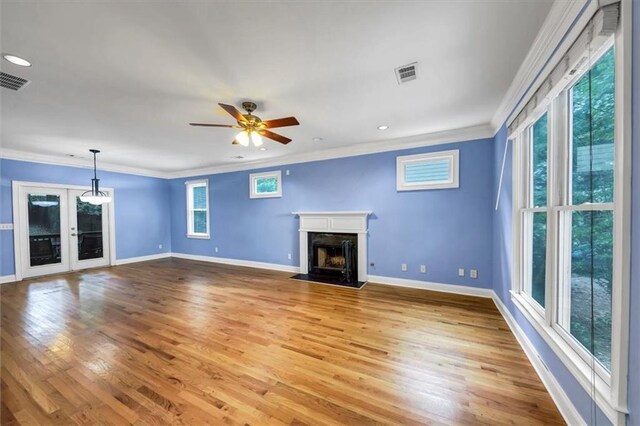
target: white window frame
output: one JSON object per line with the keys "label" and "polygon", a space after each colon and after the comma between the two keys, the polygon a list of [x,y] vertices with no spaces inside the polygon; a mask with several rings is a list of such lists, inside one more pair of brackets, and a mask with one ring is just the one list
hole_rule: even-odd
{"label": "white window frame", "polygon": [[[396,160],[397,191],[404,191],[425,190],[436,189],[459,188],[459,150],[442,151],[403,156],[398,156]],[[431,161],[439,161],[444,159],[450,161],[449,179],[445,181],[427,182],[415,182],[409,183],[405,182],[405,165],[412,163]]]}
{"label": "white window frame", "polygon": [[[538,105],[537,112],[520,127],[518,131],[509,137],[513,142],[513,233],[514,245],[512,288],[511,293],[514,304],[534,327],[589,395],[595,386],[596,393],[595,402],[613,424],[623,423],[628,412],[627,403],[628,342],[629,334],[630,230],[631,139],[630,112],[631,81],[629,48],[623,44],[622,28],[627,28],[626,35],[630,26],[627,19],[627,24],[621,26],[616,34],[593,55],[590,63],[584,64],[583,68],[568,80],[558,95]],[[611,369],[608,373],[578,341],[558,324],[560,314],[558,304],[562,298],[559,294],[559,272],[563,266],[559,254],[563,252],[561,244],[565,241],[558,234],[564,232],[560,227],[559,215],[578,210],[614,210],[614,246],[612,302]],[[568,207],[563,204],[566,200],[566,188],[560,188],[558,183],[567,181],[558,176],[568,172],[565,166],[569,148],[569,110],[568,93],[578,80],[615,44],[615,182],[614,203]],[[549,111],[548,180],[547,220],[546,309],[542,310],[523,290],[525,283],[522,275],[525,261],[522,236],[523,217],[521,212],[524,207],[528,172],[524,147],[528,147],[529,128],[545,111]],[[596,375],[592,375],[591,364],[595,365]]]}
{"label": "white window frame", "polygon": [[[276,170],[278,171],[273,171],[257,173],[253,173],[249,175],[250,197],[251,199],[258,198],[277,198],[282,197],[282,174],[280,170]],[[272,178],[274,177],[277,179],[277,189],[275,192],[263,193],[257,193],[257,183],[259,179]]]}
{"label": "white window frame", "polygon": [[[550,262],[554,255],[552,239],[550,232],[552,217],[551,207],[554,197],[551,191],[551,177],[554,169],[555,161],[552,151],[551,136],[552,128],[550,108],[543,108],[539,113],[532,117],[529,123],[521,133],[517,142],[518,158],[522,173],[519,177],[522,183],[518,188],[519,192],[518,205],[518,216],[521,226],[518,232],[520,238],[524,235],[533,236],[533,213],[547,213],[547,218],[545,280],[545,299],[548,297],[553,269],[552,262]],[[531,155],[533,148],[532,141],[533,125],[539,121],[547,113],[547,199],[544,207],[535,206],[533,202],[533,183],[531,165]],[[532,267],[532,253],[529,252],[530,240],[525,241],[520,239],[521,268],[519,270],[519,295],[526,304],[528,311],[539,318],[546,318],[546,307],[541,305],[533,298],[532,293],[531,271]]]}
{"label": "white window frame", "polygon": [[[187,228],[187,238],[205,239],[209,239],[210,237],[209,198],[208,179],[201,179],[197,180],[185,181],[186,193]],[[193,189],[198,187],[205,187],[206,199],[206,209],[193,209]],[[194,232],[194,217],[193,213],[196,211],[206,211],[206,233],[198,233]]]}

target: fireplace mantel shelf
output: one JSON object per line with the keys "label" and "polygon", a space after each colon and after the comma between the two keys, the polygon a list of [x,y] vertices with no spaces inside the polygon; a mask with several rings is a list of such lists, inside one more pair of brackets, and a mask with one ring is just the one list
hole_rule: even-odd
{"label": "fireplace mantel shelf", "polygon": [[323,211],[321,212],[292,212],[293,215],[304,216],[302,215],[321,216],[368,216],[374,213],[371,211]]}

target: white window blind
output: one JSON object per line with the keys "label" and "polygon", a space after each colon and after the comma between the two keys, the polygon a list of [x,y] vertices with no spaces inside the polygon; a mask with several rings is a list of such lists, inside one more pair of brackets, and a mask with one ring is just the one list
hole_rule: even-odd
{"label": "white window blind", "polygon": [[397,191],[403,191],[433,189],[454,188],[458,188],[458,167],[459,151],[457,150],[439,152],[397,157]]}
{"label": "white window blind", "polygon": [[548,105],[566,85],[568,80],[588,66],[589,50],[593,53],[602,47],[615,32],[618,26],[620,10],[619,2],[615,2],[599,9],[567,52],[516,116],[509,124],[508,131],[510,136],[520,131],[544,110]]}

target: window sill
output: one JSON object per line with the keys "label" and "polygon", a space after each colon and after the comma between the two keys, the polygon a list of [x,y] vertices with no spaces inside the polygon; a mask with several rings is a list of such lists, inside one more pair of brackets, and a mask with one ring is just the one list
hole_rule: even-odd
{"label": "window sill", "polygon": [[[592,391],[592,377],[590,365],[584,361],[562,337],[538,315],[533,313],[528,301],[521,295],[511,291],[511,298],[514,304],[536,330],[558,357],[573,376],[589,395]],[[607,417],[614,424],[624,424],[625,419],[625,415],[629,411],[624,407],[616,407],[611,404],[611,389],[608,383],[600,377],[596,375],[595,379],[596,383],[596,402],[598,406]]]}
{"label": "window sill", "polygon": [[251,199],[271,198],[282,198],[282,194],[278,193],[257,194],[252,193],[250,196]]}
{"label": "window sill", "polygon": [[186,234],[187,238],[198,239],[210,239],[210,235],[198,234]]}

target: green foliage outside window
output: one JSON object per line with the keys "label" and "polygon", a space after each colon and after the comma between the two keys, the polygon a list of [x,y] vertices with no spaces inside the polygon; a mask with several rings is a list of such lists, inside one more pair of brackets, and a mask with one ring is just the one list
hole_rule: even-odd
{"label": "green foliage outside window", "polygon": [[278,191],[278,177],[269,177],[267,178],[258,178],[256,181],[256,193],[260,194],[269,193],[274,193]]}

